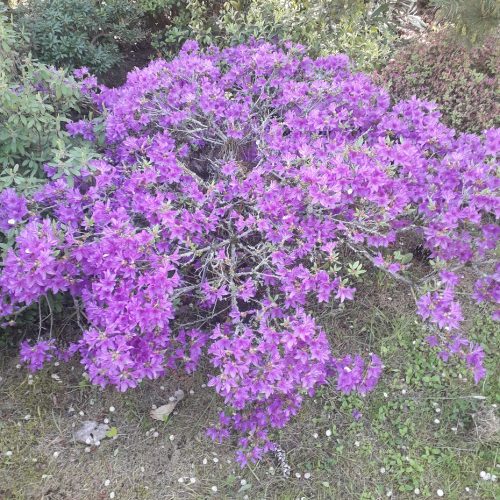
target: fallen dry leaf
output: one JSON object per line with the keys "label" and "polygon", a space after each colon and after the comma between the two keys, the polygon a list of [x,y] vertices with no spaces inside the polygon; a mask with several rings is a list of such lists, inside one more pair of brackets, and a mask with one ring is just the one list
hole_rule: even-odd
{"label": "fallen dry leaf", "polygon": [[184,392],[181,390],[177,390],[173,397],[169,398],[170,402],[155,409],[151,410],[150,415],[152,419],[163,421],[173,412],[176,406],[184,397]]}

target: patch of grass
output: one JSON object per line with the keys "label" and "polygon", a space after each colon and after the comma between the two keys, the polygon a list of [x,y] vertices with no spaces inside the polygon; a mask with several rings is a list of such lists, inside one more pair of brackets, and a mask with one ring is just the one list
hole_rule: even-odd
{"label": "patch of grass", "polygon": [[[384,359],[385,369],[378,387],[366,397],[339,394],[334,385],[326,385],[306,403],[297,417],[274,437],[286,452],[293,474],[286,480],[271,455],[253,467],[241,470],[234,462],[234,442],[216,445],[205,436],[205,430],[220,409],[221,403],[206,386],[203,370],[192,377],[180,376],[145,384],[123,395],[110,390],[100,390],[81,381],[82,369],[78,364],[50,367],[29,379],[24,370],[15,370],[15,359],[2,363],[0,393],[0,498],[107,498],[113,490],[117,499],[186,498],[371,499],[387,498],[389,492],[396,498],[416,498],[415,491],[423,498],[437,498],[437,490],[442,490],[445,498],[500,498],[499,483],[480,479],[481,470],[500,476],[498,460],[499,430],[497,405],[500,395],[498,359],[500,332],[486,310],[476,309],[467,325],[467,335],[486,347],[488,375],[477,387],[462,361],[442,362],[424,340],[425,335],[404,292],[382,279],[373,286],[384,287],[384,293],[367,293],[345,311],[328,311],[322,319],[337,352],[377,352]],[[73,428],[88,418],[102,422],[106,417],[118,433],[89,452],[72,442]],[[164,404],[178,387],[187,394],[166,424],[149,418],[150,406]],[[355,409],[363,415],[357,422],[353,415]],[[58,372],[60,381],[52,377]]]}

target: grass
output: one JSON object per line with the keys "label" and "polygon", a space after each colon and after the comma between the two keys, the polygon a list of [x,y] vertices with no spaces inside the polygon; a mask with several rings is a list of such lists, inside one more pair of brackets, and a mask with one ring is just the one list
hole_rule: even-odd
{"label": "grass", "polygon": [[[444,364],[423,340],[424,335],[404,292],[381,279],[378,285],[385,287],[385,293],[364,293],[354,305],[334,315],[326,313],[322,319],[332,339],[334,349],[344,352],[378,352],[385,361],[384,375],[376,389],[366,397],[340,395],[333,385],[324,386],[285,429],[275,434],[293,471],[290,478],[285,480],[272,456],[243,471],[234,463],[234,442],[215,446],[203,432],[215,418],[221,403],[205,385],[204,373],[148,383],[124,395],[88,386],[77,363],[50,367],[30,378],[23,369],[16,369],[13,355],[4,355],[0,368],[0,498],[101,499],[107,498],[142,499],[226,498],[333,499],[438,498],[438,489],[449,499],[477,498],[481,499],[500,498],[498,483],[481,479],[481,471],[500,476],[498,411],[494,406],[500,403],[499,366],[500,330],[484,310],[475,310],[467,326],[469,336],[487,347],[488,377],[476,387],[462,363],[453,361]],[[72,432],[84,419],[102,421],[107,417],[117,434],[89,451],[72,441]],[[150,406],[163,404],[177,388],[182,388],[187,396],[166,424],[149,418]],[[353,417],[354,409],[363,414],[357,422]]]}

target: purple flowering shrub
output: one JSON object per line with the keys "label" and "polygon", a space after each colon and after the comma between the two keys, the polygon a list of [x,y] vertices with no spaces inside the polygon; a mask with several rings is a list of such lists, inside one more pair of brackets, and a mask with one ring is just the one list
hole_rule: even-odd
{"label": "purple flowering shrub", "polygon": [[[330,377],[336,377],[339,391],[367,393],[374,387],[382,371],[382,361],[374,354],[368,359],[331,352],[327,336],[313,315],[321,303],[353,301],[357,285],[340,255],[345,252],[383,270],[420,292],[417,311],[429,324],[431,344],[465,359],[478,381],[484,374],[481,349],[464,338],[460,331],[462,312],[455,294],[461,266],[485,261],[495,248],[500,232],[495,222],[500,214],[498,163],[500,133],[492,128],[482,136],[460,135],[443,125],[434,104],[413,99],[390,107],[389,95],[363,74],[351,74],[347,56],[331,56],[312,60],[298,47],[257,43],[203,53],[190,41],[172,62],[157,60],[144,69],[131,72],[123,88],[87,87],[103,117],[93,122],[80,122],[69,129],[92,140],[95,129],[105,129],[104,155],[71,185],[61,178],[47,184],[24,203],[5,193],[1,209],[4,217],[17,223],[19,234],[15,248],[6,257],[0,279],[2,316],[9,317],[50,294],[65,292],[72,296],[83,320],[81,337],[63,348],[52,339],[22,345],[21,358],[35,370],[52,358],[79,356],[93,384],[115,386],[122,391],[180,368],[192,373],[204,355],[213,367],[209,383],[224,400],[227,408],[209,434],[216,440],[227,438],[232,430],[240,432],[238,458],[242,465],[273,449],[269,431],[284,426],[300,407],[303,400]],[[409,264],[396,259],[396,243],[404,232],[420,235],[434,262],[431,278],[417,285]],[[500,302],[499,265],[492,272],[482,275],[476,286],[475,300]]]}

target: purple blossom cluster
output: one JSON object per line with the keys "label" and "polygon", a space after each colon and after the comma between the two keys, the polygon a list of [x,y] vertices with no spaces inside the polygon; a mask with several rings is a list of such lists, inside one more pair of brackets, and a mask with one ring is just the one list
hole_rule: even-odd
{"label": "purple blossom cluster", "polygon": [[[0,282],[2,316],[9,316],[49,293],[69,292],[87,320],[81,338],[64,353],[52,352],[52,343],[23,344],[22,357],[34,370],[53,355],[79,355],[92,383],[124,390],[179,369],[193,372],[204,354],[214,368],[209,381],[228,406],[209,433],[215,439],[225,439],[234,429],[240,432],[238,459],[242,464],[257,460],[273,447],[269,431],[284,426],[299,409],[303,400],[333,375],[340,391],[365,393],[373,389],[382,371],[382,361],[374,354],[368,362],[356,354],[337,359],[331,351],[326,334],[313,316],[322,302],[341,303],[355,299],[356,286],[339,256],[340,249],[398,276],[406,270],[392,258],[401,233],[410,231],[422,237],[433,258],[449,269],[481,260],[497,246],[500,204],[496,157],[500,149],[500,131],[487,130],[483,137],[460,135],[443,125],[434,104],[413,99],[391,107],[389,96],[364,74],[350,72],[348,59],[341,55],[310,59],[299,46],[256,43],[202,53],[194,42],[187,42],[178,57],[170,62],[159,60],[129,74],[126,84],[116,89],[100,88],[84,68],[79,74],[102,117],[72,124],[68,130],[93,141],[104,130],[104,156],[71,184],[61,179],[49,183],[27,202],[9,192],[0,194],[0,211],[24,226],[4,261]],[[482,352],[455,345],[462,317],[454,292],[459,276],[444,269],[435,288],[418,300],[418,312],[439,329],[438,337],[452,353],[463,355],[481,378]],[[478,300],[499,302],[498,273],[481,278],[474,295]]]}
{"label": "purple blossom cluster", "polygon": [[26,200],[15,192],[15,190],[11,188],[7,188],[0,192],[0,231],[7,232],[21,224],[28,212]]}

